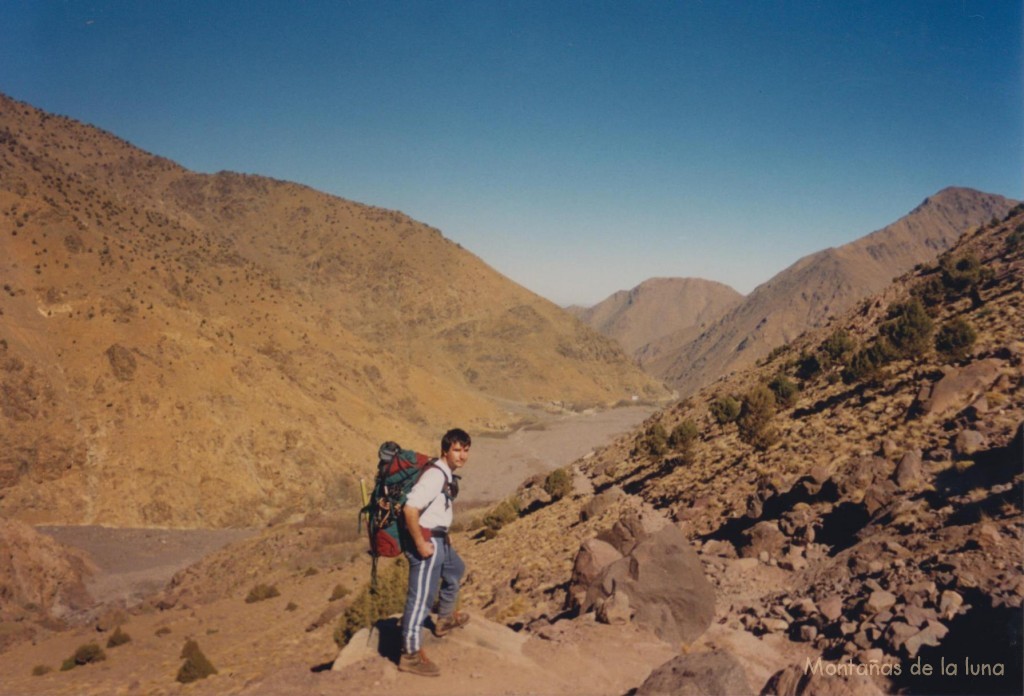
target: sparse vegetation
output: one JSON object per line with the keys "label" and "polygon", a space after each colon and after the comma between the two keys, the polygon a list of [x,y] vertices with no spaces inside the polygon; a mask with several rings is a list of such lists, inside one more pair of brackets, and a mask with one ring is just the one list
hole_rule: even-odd
{"label": "sparse vegetation", "polygon": [[485,538],[493,538],[502,527],[518,518],[520,511],[519,501],[513,496],[504,500],[483,517],[484,532]]}
{"label": "sparse vegetation", "polygon": [[53,671],[51,667],[47,665],[36,665],[32,670],[32,676],[42,676],[49,673]]}
{"label": "sparse vegetation", "polygon": [[156,630],[155,634],[158,638],[166,635],[168,635],[172,632],[170,628],[166,626],[163,626]]}
{"label": "sparse vegetation", "polygon": [[736,421],[741,412],[742,406],[741,402],[732,396],[722,396],[713,401],[709,408],[712,417],[721,425],[724,425]]}
{"label": "sparse vegetation", "polygon": [[544,491],[550,495],[553,500],[558,500],[570,494],[572,490],[572,477],[570,472],[565,468],[559,468],[550,472],[545,479],[543,486]]}
{"label": "sparse vegetation", "polygon": [[106,646],[108,648],[114,648],[126,644],[132,640],[130,635],[122,630],[121,626],[117,626],[115,630],[108,639]]}
{"label": "sparse vegetation", "polygon": [[275,585],[259,584],[251,589],[245,599],[245,603],[253,603],[273,598],[279,596],[280,592]]}
{"label": "sparse vegetation", "polygon": [[940,328],[935,337],[935,348],[940,354],[949,359],[960,360],[967,356],[977,337],[977,333],[971,324],[962,318],[958,317],[947,322]]}
{"label": "sparse vegetation", "polygon": [[928,349],[934,326],[933,322],[918,299],[914,298],[906,302],[894,304],[890,307],[887,320],[880,325],[878,344],[884,355],[890,359],[911,359],[919,357]]}
{"label": "sparse vegetation", "polygon": [[390,564],[386,569],[378,574],[376,589],[371,588],[370,582],[365,585],[342,615],[334,633],[334,640],[339,648],[344,647],[355,634],[364,627],[369,627],[382,618],[401,612],[404,607],[406,590],[408,583],[408,565],[404,558],[399,557],[395,562]]}
{"label": "sparse vegetation", "polygon": [[668,439],[668,446],[673,450],[677,451],[690,448],[692,444],[699,434],[699,429],[695,422],[690,419],[686,419],[674,427]]}
{"label": "sparse vegetation", "polygon": [[195,640],[189,638],[184,645],[180,657],[185,660],[178,672],[176,680],[181,683],[188,683],[203,679],[218,673],[216,669],[200,648]]}
{"label": "sparse vegetation", "polygon": [[638,439],[636,443],[636,448],[638,452],[643,452],[655,456],[659,456],[664,455],[667,450],[668,442],[668,435],[663,425],[659,421],[648,428]]}
{"label": "sparse vegetation", "polygon": [[330,602],[336,601],[345,597],[350,593],[349,589],[341,584],[336,584],[333,589],[329,599]]}
{"label": "sparse vegetation", "polygon": [[780,373],[774,377],[768,385],[769,388],[773,393],[779,406],[789,408],[795,405],[800,390],[798,386],[784,374]]}
{"label": "sparse vegetation", "polygon": [[89,643],[80,646],[71,657],[64,661],[61,667],[61,671],[67,671],[76,667],[94,663],[106,660],[106,652],[96,643]]}
{"label": "sparse vegetation", "polygon": [[298,605],[294,602],[293,601],[289,601],[287,605],[285,607],[285,611],[292,612],[297,610],[298,609]]}
{"label": "sparse vegetation", "polygon": [[776,431],[768,426],[776,411],[776,403],[775,394],[766,386],[762,385],[756,387],[744,396],[740,415],[737,420],[740,439],[758,449],[765,449],[775,442],[777,435]]}

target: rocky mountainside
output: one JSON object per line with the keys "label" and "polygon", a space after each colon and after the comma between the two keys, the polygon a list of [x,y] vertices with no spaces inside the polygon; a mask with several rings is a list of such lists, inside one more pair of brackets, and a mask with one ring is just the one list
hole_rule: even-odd
{"label": "rocky mountainside", "polygon": [[437,435],[456,422],[474,432],[500,431],[530,418],[531,409],[570,409],[665,396],[664,387],[639,371],[615,344],[502,276],[439,232],[400,213],[354,203],[287,182],[233,173],[200,175],[140,150],[103,131],[0,96],[0,492],[4,514],[33,522],[152,526],[245,526],[324,503],[357,500],[351,469],[373,460],[378,442],[395,438],[407,446],[433,451]]}
{"label": "rocky mountainside", "polygon": [[[1024,207],[1018,206],[1003,218],[967,235],[935,263],[923,265],[821,329],[802,335],[757,367],[739,371],[650,418],[640,429],[575,465],[577,493],[552,502],[529,486],[520,492],[520,516],[468,553],[476,571],[468,592],[481,611],[539,632],[550,631],[566,606],[593,607],[599,620],[637,622],[641,616],[674,617],[680,628],[689,614],[640,594],[606,595],[621,558],[629,558],[637,578],[657,578],[662,565],[644,543],[658,549],[657,531],[668,518],[690,538],[716,593],[714,621],[687,652],[719,652],[727,645],[748,676],[763,667],[763,656],[739,638],[748,634],[788,646],[789,662],[775,663],[769,693],[818,693],[836,678],[849,682],[842,693],[1018,693],[1022,685],[1024,566],[1024,354],[1020,308],[1024,303]],[[910,671],[916,659],[934,666],[931,676]],[[942,661],[958,664],[959,674],[936,675]],[[543,564],[517,550],[545,548]],[[647,618],[647,628],[665,630],[663,618]],[[805,671],[820,658],[822,674]],[[987,682],[977,680],[984,663]],[[756,694],[766,682],[751,682]]]}
{"label": "rocky mountainside", "polygon": [[996,218],[1000,220],[1015,203],[1001,196],[960,188],[947,188],[922,202],[915,210],[891,225],[848,244],[807,256],[761,285],[694,339],[684,343],[685,336],[670,336],[653,342],[638,353],[645,369],[687,394],[731,371],[747,367],[810,328],[817,328],[862,300],[881,291],[896,277],[912,269],[916,264],[931,262],[937,255],[950,247],[962,234]]}
{"label": "rocky mountainside", "polygon": [[603,334],[618,341],[630,355],[635,354],[643,347],[662,340],[671,345],[682,345],[693,340],[713,322],[742,299],[742,295],[726,285],[717,282],[694,278],[652,278],[630,290],[617,292],[590,308],[568,308],[580,319]]}
{"label": "rocky mountainside", "polygon": [[[801,336],[758,366],[738,372],[655,414],[637,429],[559,471],[525,481],[516,494],[453,534],[469,570],[460,601],[474,619],[464,632],[439,640],[427,635],[425,644],[444,672],[430,681],[395,670],[394,621],[382,620],[373,640],[360,630],[339,653],[331,634],[366,625],[368,605],[393,599],[399,565],[385,563],[377,596],[368,594],[365,542],[342,518],[316,513],[265,529],[179,572],[164,592],[132,610],[72,630],[21,641],[0,655],[7,686],[16,692],[95,695],[116,692],[291,695],[388,691],[395,694],[562,693],[765,693],[770,694],[1021,693],[1024,584],[1024,346],[1019,311],[1024,304],[1024,207],[966,237],[934,263],[920,267],[819,330]],[[106,650],[106,660],[58,672],[54,667],[84,644],[110,643],[120,622],[132,641]],[[190,685],[178,684],[185,640],[197,641],[219,672]]]}

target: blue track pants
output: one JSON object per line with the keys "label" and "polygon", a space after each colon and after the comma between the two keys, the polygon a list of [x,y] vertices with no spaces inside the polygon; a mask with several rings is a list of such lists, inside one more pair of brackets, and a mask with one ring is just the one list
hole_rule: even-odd
{"label": "blue track pants", "polygon": [[429,540],[435,547],[434,554],[424,560],[414,553],[406,552],[409,563],[409,584],[402,624],[403,651],[410,654],[420,651],[421,645],[421,629],[439,592],[439,616],[448,616],[454,612],[458,596],[460,582],[465,571],[465,563],[445,538],[434,537]]}

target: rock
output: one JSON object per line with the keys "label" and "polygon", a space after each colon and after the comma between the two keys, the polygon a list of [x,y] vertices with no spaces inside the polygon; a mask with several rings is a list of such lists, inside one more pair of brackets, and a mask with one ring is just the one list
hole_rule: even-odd
{"label": "rock", "polygon": [[591,499],[583,508],[580,513],[580,517],[583,522],[599,516],[604,512],[612,507],[619,501],[626,497],[626,493],[620,487],[616,486],[605,491]]}
{"label": "rock", "polygon": [[907,640],[918,633],[918,630],[907,623],[903,621],[892,621],[885,630],[884,637],[886,643],[890,648],[890,652],[895,654],[904,646]]}
{"label": "rock", "polygon": [[736,548],[730,542],[712,539],[706,542],[701,549],[701,553],[705,555],[712,555],[727,558],[737,558]]}
{"label": "rock", "polygon": [[917,488],[923,482],[922,463],[922,453],[920,449],[914,449],[909,451],[900,459],[893,477],[894,480],[901,490],[912,490]]}
{"label": "rock", "polygon": [[961,409],[964,405],[972,403],[992,385],[1000,375],[1001,360],[990,358],[974,362],[962,368],[947,366],[943,368],[943,377],[929,387],[924,386],[918,396],[918,400],[914,407],[915,412],[926,414],[941,414],[953,408]]}
{"label": "rock", "polygon": [[944,636],[948,633],[948,629],[938,621],[928,623],[926,627],[908,638],[903,642],[903,646],[909,657],[912,658],[916,657],[921,647],[926,646],[938,646]]}
{"label": "rock", "polygon": [[972,455],[985,448],[987,444],[985,436],[981,433],[975,430],[962,430],[956,437],[953,444],[953,449],[956,457],[960,459],[968,458]]}
{"label": "rock", "polygon": [[[881,692],[869,677],[862,675],[848,674],[837,667],[842,667],[822,660],[822,673],[812,669],[806,669],[804,665],[792,665],[774,674],[768,681],[760,693],[764,696],[772,695],[777,696],[881,696]],[[835,672],[825,673],[826,666],[831,664]]]}
{"label": "rock", "polygon": [[896,597],[892,593],[882,590],[876,590],[870,594],[864,605],[865,610],[871,614],[876,614],[886,610],[893,606],[896,602]]}
{"label": "rock", "polygon": [[842,615],[842,611],[843,607],[842,598],[836,595],[832,595],[818,602],[818,609],[822,616],[828,621],[837,621]]}
{"label": "rock", "polygon": [[718,696],[726,693],[732,696],[743,696],[755,694],[747,679],[742,666],[736,658],[727,652],[716,650],[708,653],[693,653],[678,656],[656,668],[635,693],[639,696],[653,696],[657,694],[670,694],[684,696]]}
{"label": "rock", "polygon": [[597,581],[603,570],[616,561],[622,558],[622,554],[606,542],[595,538],[583,542],[574,561],[573,569],[569,587],[569,608],[579,608],[592,585]]}
{"label": "rock", "polygon": [[784,619],[778,618],[765,617],[761,621],[761,627],[764,632],[771,633],[786,633],[789,629],[790,623]]}
{"label": "rock", "polygon": [[608,543],[623,555],[628,555],[638,543],[663,527],[668,523],[659,514],[651,512],[641,513],[630,510],[622,515],[611,528],[598,534],[598,539]]}
{"label": "rock", "polygon": [[812,624],[802,624],[798,630],[798,640],[805,642],[811,642],[818,636],[818,628]]}
{"label": "rock", "polygon": [[631,617],[631,613],[628,596],[623,591],[613,591],[612,595],[598,603],[596,610],[596,617],[599,622],[611,625],[624,625],[630,622]]}
{"label": "rock", "polygon": [[808,598],[801,598],[791,602],[787,608],[789,614],[796,618],[806,618],[818,613],[818,608],[812,599]]}
{"label": "rock", "polygon": [[714,615],[715,593],[704,575],[701,562],[685,535],[675,525],[669,525],[641,541],[629,554],[607,566],[590,586],[582,605],[584,612],[616,591],[622,591],[628,595],[634,622],[649,629],[668,643],[692,642],[708,628]]}
{"label": "rock", "polygon": [[743,535],[744,540],[739,548],[739,555],[746,558],[759,557],[763,554],[774,555],[780,553],[786,542],[786,537],[774,522],[762,521],[745,531]]}
{"label": "rock", "polygon": [[939,603],[939,612],[943,618],[950,619],[958,613],[964,601],[962,596],[958,593],[952,590],[942,591]]}
{"label": "rock", "polygon": [[755,569],[760,565],[760,561],[755,558],[741,558],[733,561],[730,566],[733,571],[739,573],[747,572]]}

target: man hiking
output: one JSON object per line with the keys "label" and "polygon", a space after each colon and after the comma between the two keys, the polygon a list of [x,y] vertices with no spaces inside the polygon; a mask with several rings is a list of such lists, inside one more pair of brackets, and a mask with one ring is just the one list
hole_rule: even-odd
{"label": "man hiking", "polygon": [[438,676],[441,669],[427,658],[421,646],[421,631],[435,597],[440,591],[438,617],[434,625],[434,634],[439,637],[468,623],[469,615],[455,611],[461,579],[465,571],[465,564],[450,543],[449,532],[453,520],[452,501],[458,493],[458,478],[454,473],[468,461],[471,442],[469,434],[460,429],[451,429],[441,439],[441,458],[433,465],[427,467],[409,493],[403,511],[406,531],[414,548],[406,551],[409,564],[409,583],[402,623],[402,651],[398,670],[426,676]]}

